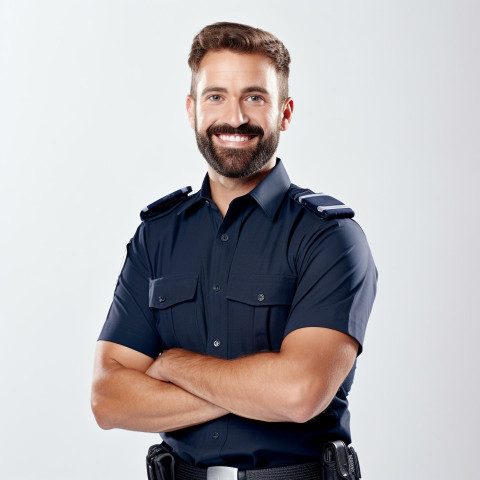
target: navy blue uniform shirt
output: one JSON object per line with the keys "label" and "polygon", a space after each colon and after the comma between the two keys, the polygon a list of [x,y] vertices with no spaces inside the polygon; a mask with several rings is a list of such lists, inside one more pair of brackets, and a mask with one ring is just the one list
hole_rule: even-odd
{"label": "navy blue uniform shirt", "polygon": [[[344,332],[357,340],[361,348],[376,289],[376,270],[364,233],[355,221],[348,218],[326,220],[308,210],[291,196],[298,188],[292,185],[282,163],[279,159],[274,169],[249,193],[232,201],[224,219],[211,199],[208,174],[200,191],[184,199],[156,217],[142,222],[128,247],[126,261],[119,277],[112,304],[99,339],[118,343],[154,358],[165,349],[177,347],[204,354],[230,359],[262,351],[279,351],[283,340],[291,332],[302,327],[324,327]],[[163,439],[185,460],[198,465],[227,465],[242,468],[259,468],[301,463],[320,459],[322,442],[332,438],[351,442],[347,396],[353,381],[355,365],[327,409],[315,418],[303,424],[251,420],[231,414],[203,424],[162,434]]]}

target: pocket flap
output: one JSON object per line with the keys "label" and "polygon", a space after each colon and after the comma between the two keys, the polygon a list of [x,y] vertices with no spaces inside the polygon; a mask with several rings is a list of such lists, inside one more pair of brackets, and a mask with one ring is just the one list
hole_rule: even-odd
{"label": "pocket flap", "polygon": [[296,277],[292,276],[260,275],[232,275],[227,292],[227,298],[254,306],[283,305],[290,305],[295,291],[296,281]]}
{"label": "pocket flap", "polygon": [[176,274],[150,280],[149,291],[149,308],[165,309],[182,302],[192,300],[195,296],[198,280],[198,274]]}

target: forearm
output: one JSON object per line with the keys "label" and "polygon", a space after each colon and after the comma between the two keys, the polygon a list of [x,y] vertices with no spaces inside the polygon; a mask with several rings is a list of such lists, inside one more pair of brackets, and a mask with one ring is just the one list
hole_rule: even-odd
{"label": "forearm", "polygon": [[232,360],[226,360],[179,350],[174,350],[165,359],[161,373],[169,381],[201,398],[214,403],[237,415],[259,420],[275,422],[284,421],[304,421],[311,417],[312,412],[305,410],[310,407],[301,401],[309,389],[309,382],[305,381],[301,374],[302,364],[279,353],[261,353]]}
{"label": "forearm", "polygon": [[222,416],[229,412],[184,390],[178,386],[155,379],[142,372],[124,367],[119,364],[105,369],[95,378],[92,393],[92,408],[98,423],[103,428],[121,428],[131,430],[151,432],[165,432],[203,423]]}
{"label": "forearm", "polygon": [[358,344],[355,339],[344,333],[332,329],[311,327],[299,329],[289,334],[284,340],[279,353],[267,352],[230,360],[203,355],[179,349],[167,350],[149,367],[150,375],[160,380],[169,381],[189,392],[240,416],[265,421],[280,422],[278,421],[306,422],[323,411],[330,403],[353,365],[358,351]]}

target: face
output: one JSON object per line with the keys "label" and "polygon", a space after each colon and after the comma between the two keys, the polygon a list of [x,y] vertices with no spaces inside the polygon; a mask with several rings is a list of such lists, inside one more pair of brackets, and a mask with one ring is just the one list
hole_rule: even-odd
{"label": "face", "polygon": [[287,130],[293,108],[293,102],[290,98],[279,105],[278,77],[274,66],[266,56],[259,54],[240,54],[223,50],[216,52],[210,51],[203,58],[196,76],[196,99],[189,95],[187,99],[187,108],[191,125],[195,130],[198,147],[212,169],[223,177],[236,178],[249,177],[263,169],[270,161],[274,160],[281,130]]}

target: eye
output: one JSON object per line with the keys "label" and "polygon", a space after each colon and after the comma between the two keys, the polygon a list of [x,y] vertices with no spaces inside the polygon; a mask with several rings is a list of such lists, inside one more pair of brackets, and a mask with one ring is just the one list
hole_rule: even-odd
{"label": "eye", "polygon": [[261,96],[255,95],[251,95],[247,97],[247,101],[250,102],[255,103],[259,103],[263,101],[263,98]]}
{"label": "eye", "polygon": [[219,95],[211,95],[208,97],[208,101],[209,100],[213,102],[219,102],[221,100],[221,96]]}

